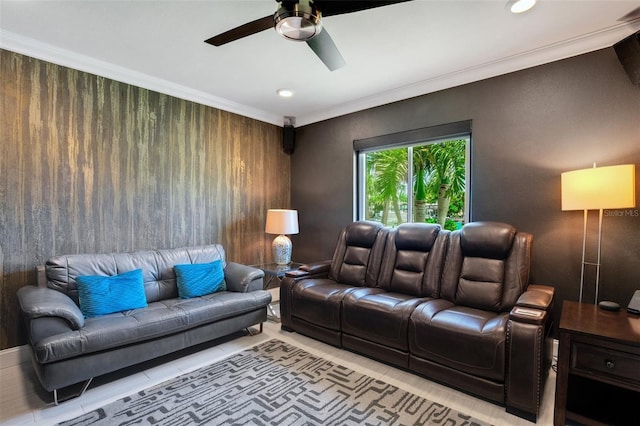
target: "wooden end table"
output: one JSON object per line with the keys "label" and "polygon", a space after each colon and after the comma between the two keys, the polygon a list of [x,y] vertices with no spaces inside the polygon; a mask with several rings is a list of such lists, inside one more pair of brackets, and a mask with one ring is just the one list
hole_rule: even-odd
{"label": "wooden end table", "polygon": [[554,426],[564,426],[568,421],[588,425],[635,425],[640,423],[640,316],[629,313],[623,308],[619,311],[613,312],[603,310],[595,305],[566,301],[563,304],[559,328],[560,335],[555,399]]}

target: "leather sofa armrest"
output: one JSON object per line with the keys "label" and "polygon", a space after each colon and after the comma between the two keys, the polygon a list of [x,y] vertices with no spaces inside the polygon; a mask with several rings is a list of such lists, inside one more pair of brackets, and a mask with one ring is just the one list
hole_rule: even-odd
{"label": "leather sofa armrest", "polygon": [[301,279],[308,278],[312,277],[317,278],[321,276],[327,276],[330,269],[331,264],[331,260],[327,260],[323,261],[311,263],[302,265],[296,270],[289,271],[285,273],[285,276],[290,278],[297,279]]}
{"label": "leather sofa armrest", "polygon": [[308,275],[328,274],[331,264],[331,259],[323,261],[305,264],[299,267],[300,271],[308,272],[310,274]]}
{"label": "leather sofa armrest", "polygon": [[300,278],[304,278],[308,277],[310,273],[308,271],[298,270],[292,270],[294,271],[289,271],[285,273],[285,277],[294,278],[292,279]]}
{"label": "leather sofa armrest", "polygon": [[79,308],[71,298],[59,291],[42,287],[30,286],[20,287],[17,294],[23,316],[30,320],[43,317],[59,317],[67,321],[73,330],[78,330],[84,326],[85,320],[83,315]]}
{"label": "leather sofa armrest", "polygon": [[553,287],[537,285],[530,285],[524,293],[519,297],[509,316],[511,320],[532,324],[545,324],[551,314],[550,310],[553,303],[554,291]]}
{"label": "leather sofa armrest", "polygon": [[546,311],[516,306],[511,310],[509,317],[510,320],[519,322],[539,325],[543,325],[546,321],[548,315]]}
{"label": "leather sofa armrest", "polygon": [[228,291],[240,292],[242,293],[264,289],[263,277],[264,279],[264,271],[254,267],[232,262],[227,262],[224,273]]}
{"label": "leather sofa armrest", "polygon": [[519,298],[516,303],[516,306],[526,308],[540,309],[547,311],[552,305],[555,289],[549,286],[535,285],[529,285],[527,289]]}
{"label": "leather sofa armrest", "polygon": [[291,303],[293,290],[299,281],[315,278],[325,278],[328,276],[332,260],[328,260],[301,265],[297,271],[291,271],[287,272],[281,282],[280,289],[280,299],[281,329],[289,331],[293,331],[291,319]]}
{"label": "leather sofa armrest", "polygon": [[527,290],[522,294],[509,314],[507,337],[507,349],[508,365],[506,377],[506,404],[507,412],[521,416],[535,422],[539,411],[541,396],[551,363],[552,351],[552,340],[550,334],[553,322],[553,306],[554,288],[548,286],[530,285]]}

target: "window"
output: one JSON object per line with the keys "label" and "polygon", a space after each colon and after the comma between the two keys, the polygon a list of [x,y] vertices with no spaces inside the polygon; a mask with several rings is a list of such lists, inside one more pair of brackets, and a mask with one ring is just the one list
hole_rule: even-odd
{"label": "window", "polygon": [[[364,140],[353,141],[356,150],[357,168],[356,188],[357,196],[357,220],[377,220],[388,226],[395,226],[401,223],[412,222],[438,223],[446,229],[459,229],[469,218],[468,212],[469,198],[468,194],[470,139],[470,122],[467,126],[469,131],[451,134],[446,127],[440,126]],[[438,138],[434,135],[440,132],[444,137]]]}

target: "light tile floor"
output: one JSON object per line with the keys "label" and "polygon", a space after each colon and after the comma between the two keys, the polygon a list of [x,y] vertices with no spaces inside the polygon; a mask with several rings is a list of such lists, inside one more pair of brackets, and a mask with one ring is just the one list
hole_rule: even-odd
{"label": "light tile floor", "polygon": [[[357,371],[368,375],[496,425],[514,426],[521,425],[532,425],[532,423],[506,413],[504,408],[437,384],[412,374],[341,349],[336,348],[298,334],[281,331],[279,323],[270,321],[264,324],[264,332],[253,336],[240,334],[231,340],[225,341],[214,346],[208,345],[181,352],[180,357],[170,356],[96,379],[83,396],[54,406],[50,394],[41,389],[29,363],[0,369],[0,425],[48,425],[72,418],[123,397],[211,363],[273,338],[279,339]],[[538,425],[552,425],[553,407],[555,383],[555,375],[552,370],[546,384]]]}

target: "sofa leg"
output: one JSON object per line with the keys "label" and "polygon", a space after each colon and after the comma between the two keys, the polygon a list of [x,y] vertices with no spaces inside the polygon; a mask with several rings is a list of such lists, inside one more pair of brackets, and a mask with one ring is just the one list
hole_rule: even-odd
{"label": "sofa leg", "polygon": [[250,336],[255,336],[253,335],[261,334],[263,331],[263,325],[262,321],[259,325],[259,332],[255,334],[253,333],[249,327],[245,328],[245,329]]}
{"label": "sofa leg", "polygon": [[53,389],[54,403],[57,406],[61,402],[63,402],[83,395],[89,386],[92,381],[93,378],[89,378],[85,383],[82,388],[78,393],[70,395],[62,399],[59,399],[57,389]]}

